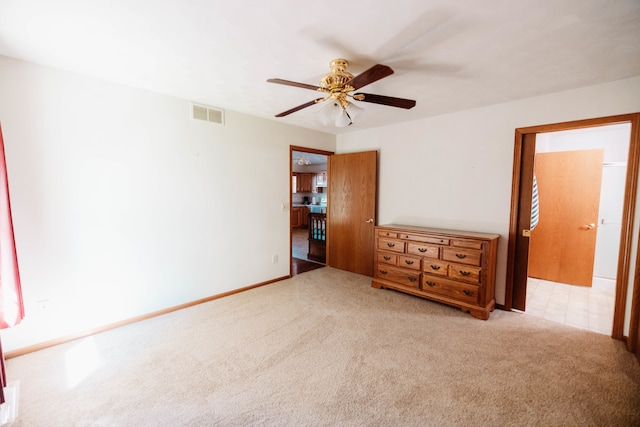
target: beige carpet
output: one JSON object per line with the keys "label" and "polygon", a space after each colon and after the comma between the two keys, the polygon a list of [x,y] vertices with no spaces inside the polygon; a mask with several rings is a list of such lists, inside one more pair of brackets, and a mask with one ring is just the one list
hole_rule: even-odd
{"label": "beige carpet", "polygon": [[572,328],[522,314],[495,311],[485,323],[456,309],[393,291],[372,289],[369,278],[326,267],[277,283],[7,361],[9,380],[20,380],[20,407],[16,426],[240,426],[252,425],[437,426],[465,425],[616,426],[640,425],[640,366],[622,344],[606,336]]}

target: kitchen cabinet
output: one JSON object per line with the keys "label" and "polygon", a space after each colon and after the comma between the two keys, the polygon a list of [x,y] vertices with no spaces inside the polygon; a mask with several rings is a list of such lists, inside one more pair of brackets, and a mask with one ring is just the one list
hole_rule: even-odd
{"label": "kitchen cabinet", "polygon": [[291,224],[292,228],[306,228],[308,225],[308,220],[309,208],[305,206],[293,206],[291,212]]}
{"label": "kitchen cabinet", "polygon": [[292,207],[291,214],[291,227],[293,228],[297,228],[301,226],[301,207]]}
{"label": "kitchen cabinet", "polygon": [[301,217],[303,227],[306,228],[308,227],[309,223],[309,215],[310,211],[309,207],[303,207],[302,210],[302,219]]}
{"label": "kitchen cabinet", "polygon": [[327,183],[327,174],[326,172],[322,172],[314,175],[314,192],[317,193],[323,193],[326,191]]}
{"label": "kitchen cabinet", "polygon": [[295,184],[296,193],[312,193],[312,186],[313,178],[314,174],[310,173],[294,173],[295,178],[296,186]]}

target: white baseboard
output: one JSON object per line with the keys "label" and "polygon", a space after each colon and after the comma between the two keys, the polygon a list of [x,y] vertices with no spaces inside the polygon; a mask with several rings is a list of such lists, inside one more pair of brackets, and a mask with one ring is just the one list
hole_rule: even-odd
{"label": "white baseboard", "polygon": [[592,288],[609,291],[615,291],[616,286],[616,282],[615,279],[612,279],[600,277],[595,277],[594,275],[592,283]]}

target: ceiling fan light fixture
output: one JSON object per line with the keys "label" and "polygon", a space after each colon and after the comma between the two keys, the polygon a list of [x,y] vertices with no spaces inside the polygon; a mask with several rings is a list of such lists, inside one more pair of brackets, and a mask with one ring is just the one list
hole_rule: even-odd
{"label": "ceiling fan light fixture", "polygon": [[348,126],[354,123],[357,116],[358,116],[365,110],[353,103],[346,101],[342,102],[332,102],[329,106],[324,108],[320,111],[322,122],[326,125],[332,122],[335,126],[340,128]]}
{"label": "ceiling fan light fixture", "polygon": [[365,110],[354,103],[350,102],[349,102],[345,109],[346,109],[346,111],[350,117],[352,122],[355,122],[357,117],[359,117]]}
{"label": "ceiling fan light fixture", "polygon": [[311,163],[310,159],[302,156],[300,156],[297,161],[297,164],[300,165],[310,165]]}
{"label": "ceiling fan light fixture", "polygon": [[340,114],[342,109],[338,103],[330,99],[320,110],[319,109],[317,114],[319,119],[324,125],[328,125],[334,123]]}
{"label": "ceiling fan light fixture", "polygon": [[326,103],[317,113],[319,120],[326,126],[332,124],[338,127],[345,127],[354,123],[357,116],[361,115],[364,109],[357,105],[347,100],[347,95],[342,92],[334,93],[328,98]]}
{"label": "ceiling fan light fixture", "polygon": [[351,117],[348,114],[346,109],[341,109],[340,115],[338,117],[335,122],[335,126],[341,128],[351,125],[352,123]]}

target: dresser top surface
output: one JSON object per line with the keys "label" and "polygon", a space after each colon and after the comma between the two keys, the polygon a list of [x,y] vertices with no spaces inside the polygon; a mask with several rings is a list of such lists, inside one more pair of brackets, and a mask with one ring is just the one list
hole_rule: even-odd
{"label": "dresser top surface", "polygon": [[492,240],[497,239],[501,236],[498,234],[477,232],[461,230],[455,230],[435,228],[419,226],[396,224],[377,225],[376,228],[383,229],[391,229],[398,232],[414,232],[427,233],[442,236],[465,238],[475,238],[487,240]]}

